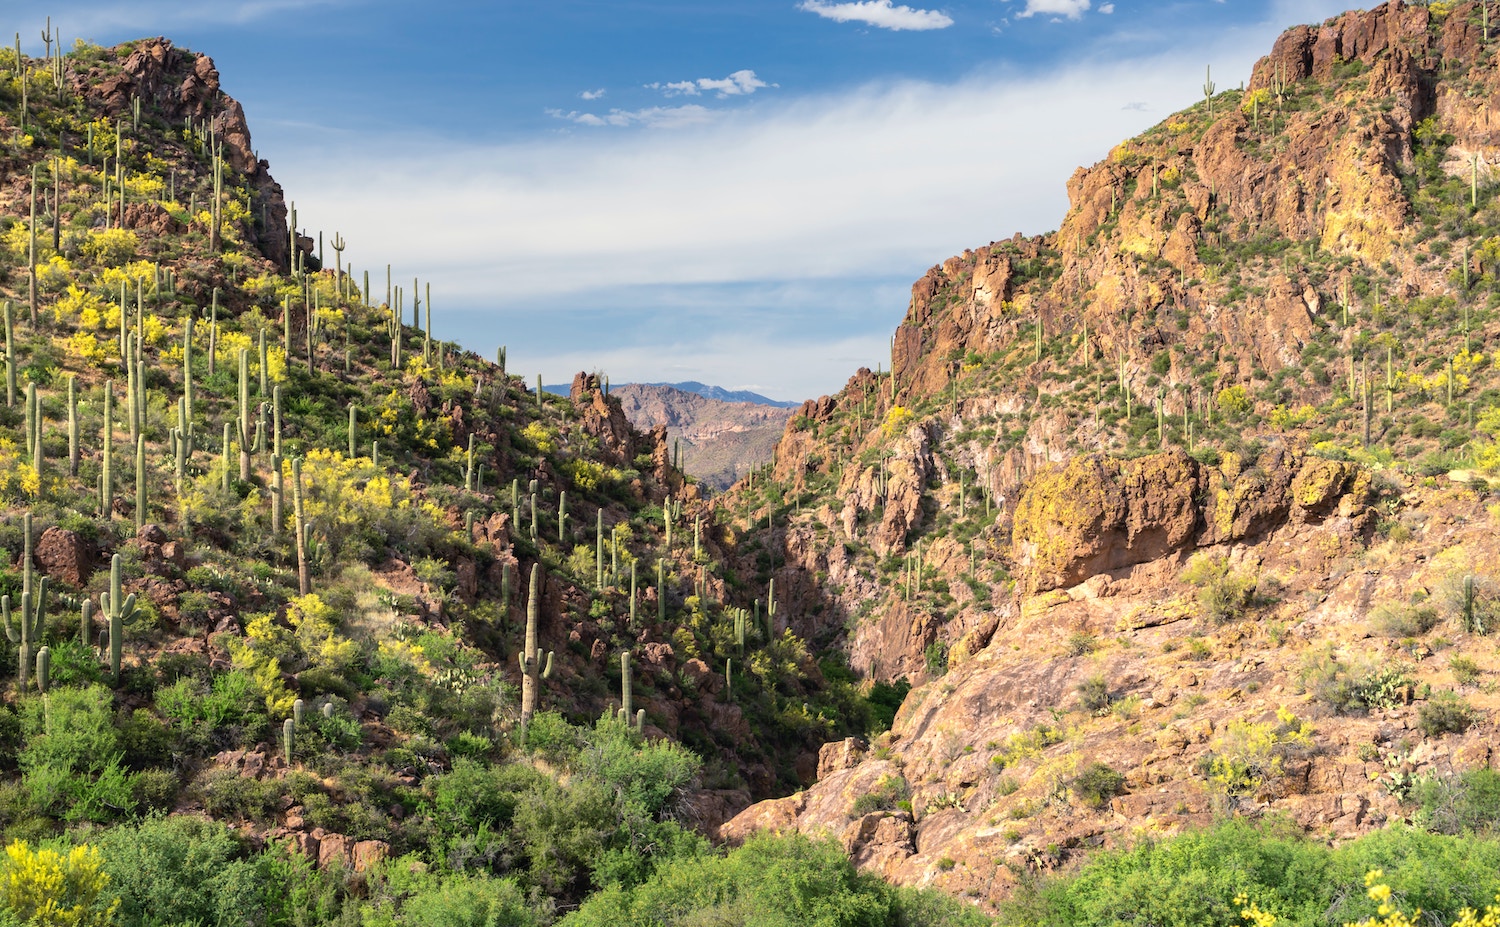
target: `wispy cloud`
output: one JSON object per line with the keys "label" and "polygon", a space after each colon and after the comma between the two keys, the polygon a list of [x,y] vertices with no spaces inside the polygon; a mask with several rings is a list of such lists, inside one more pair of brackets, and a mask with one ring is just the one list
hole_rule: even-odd
{"label": "wispy cloud", "polygon": [[[1239,82],[1281,29],[1278,24],[1193,37],[1194,56],[1181,54],[1181,41],[1155,58],[1080,54],[1074,64],[1031,74],[985,71],[955,82],[887,82],[816,96],[773,98],[754,108],[673,107],[607,114],[557,113],[575,124],[638,125],[649,119],[689,119],[677,132],[566,133],[542,139],[485,145],[415,133],[394,133],[378,153],[351,143],[331,157],[327,145],[286,143],[292,158],[272,159],[276,177],[297,200],[305,225],[345,228],[355,264],[396,261],[398,275],[433,279],[440,333],[492,356],[495,344],[508,343],[514,367],[559,382],[578,369],[607,368],[616,382],[657,379],[665,357],[696,357],[705,369],[680,379],[787,384],[780,397],[797,398],[838,389],[857,366],[884,362],[888,335],[904,309],[910,281],[947,256],[1018,231],[1035,234],[1056,227],[1066,211],[1065,182],[1074,165],[1093,163],[1163,113],[1196,101],[1205,57],[1225,85]],[[820,344],[846,341],[839,357],[825,357]],[[819,320],[835,305],[842,307],[835,327]],[[932,138],[965,138],[965,145],[932,145]],[[1045,131],[1017,133],[1016,125],[1046,126]],[[1126,105],[1147,103],[1150,116]]]}
{"label": "wispy cloud", "polygon": [[715,112],[696,103],[674,107],[652,107],[635,110],[611,109],[608,113],[602,114],[575,111],[547,110],[548,115],[581,125],[595,127],[619,127],[642,126],[650,128],[678,128],[706,123],[715,118]]}
{"label": "wispy cloud", "polygon": [[39,41],[39,32],[49,11],[68,46],[76,38],[98,41],[123,29],[131,30],[133,34],[163,34],[175,28],[211,25],[242,25],[285,13],[304,13],[314,7],[350,7],[360,5],[364,0],[219,0],[207,3],[185,3],[178,0],[95,0],[90,2],[64,4],[62,9],[39,10],[20,22],[23,47]]}
{"label": "wispy cloud", "polygon": [[[1091,0],[1027,0],[1026,8],[1016,15],[1021,18],[1029,17],[1037,14],[1058,16],[1076,20],[1081,18],[1082,14],[1091,8]],[[1113,4],[1107,4],[1111,9],[1107,12],[1112,12]]]}
{"label": "wispy cloud", "polygon": [[804,0],[798,8],[837,22],[858,22],[895,31],[923,31],[947,28],[955,23],[951,17],[939,11],[918,9],[904,5],[894,6],[892,0],[852,0],[848,2],[828,2],[824,0]]}
{"label": "wispy cloud", "polygon": [[603,87],[598,89],[581,91],[578,95],[580,99],[587,101],[594,101],[602,98],[606,95],[606,91]]}
{"label": "wispy cloud", "polygon": [[744,69],[735,72],[722,79],[701,78],[694,80],[671,82],[656,82],[646,85],[647,89],[657,90],[669,97],[686,95],[691,96],[699,96],[706,92],[714,92],[721,99],[733,96],[749,95],[760,89],[775,86],[760,79],[754,70]]}

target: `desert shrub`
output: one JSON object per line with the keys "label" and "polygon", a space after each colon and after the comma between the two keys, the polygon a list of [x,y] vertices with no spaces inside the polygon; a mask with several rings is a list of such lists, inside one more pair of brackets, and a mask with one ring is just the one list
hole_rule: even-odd
{"label": "desert shrub", "polygon": [[23,709],[22,724],[25,740],[19,758],[25,788],[35,811],[68,820],[104,822],[132,812],[135,807],[130,776],[122,766],[124,744],[114,722],[111,693],[99,685],[84,689],[58,689],[43,699],[28,700]]}
{"label": "desert shrub", "polygon": [[712,924],[752,923],[766,927],[874,927],[878,925],[948,925],[966,927],[986,922],[977,912],[941,898],[893,889],[872,876],[859,873],[834,841],[816,842],[800,836],[757,836],[725,855],[701,853],[672,862],[639,887],[606,890],[593,897],[560,923],[565,927],[657,923]]}
{"label": "desert shrub", "polygon": [[1443,693],[1423,703],[1418,709],[1418,725],[1426,736],[1433,737],[1441,736],[1447,733],[1463,733],[1476,721],[1476,713],[1474,709],[1453,693]]}
{"label": "desert shrub", "polygon": [[1482,674],[1482,670],[1478,663],[1470,658],[1462,656],[1452,656],[1449,661],[1448,665],[1456,681],[1463,685],[1473,685],[1479,680]]}
{"label": "desert shrub", "polygon": [[1098,641],[1095,635],[1086,631],[1078,631],[1069,635],[1064,645],[1065,652],[1071,656],[1082,656],[1092,652],[1097,648]]}
{"label": "desert shrub", "polygon": [[1387,637],[1397,638],[1414,637],[1424,634],[1436,626],[1440,619],[1437,610],[1431,606],[1391,603],[1384,603],[1371,611],[1370,624],[1373,630]]}
{"label": "desert shrub", "polygon": [[895,810],[900,802],[908,799],[910,794],[908,785],[905,779],[899,775],[885,774],[878,779],[870,791],[857,797],[851,808],[851,817],[858,817],[878,811],[888,811]]}
{"label": "desert shrub", "polygon": [[1492,829],[1500,819],[1500,774],[1488,768],[1478,768],[1454,775],[1422,777],[1412,790],[1412,796],[1419,806],[1418,821],[1431,830],[1444,834],[1456,834]]}
{"label": "desert shrub", "polygon": [[1353,713],[1393,707],[1406,701],[1414,683],[1409,667],[1399,662],[1341,661],[1329,651],[1318,651],[1305,657],[1298,669],[1298,679],[1303,689],[1311,694],[1316,701],[1338,713]]}
{"label": "desert shrub", "polygon": [[254,884],[255,868],[238,839],[222,824],[200,818],[182,815],[167,817],[150,817],[138,824],[110,828],[97,838],[111,889],[120,898],[119,920],[122,925],[167,924],[251,923],[261,908],[260,893]]}
{"label": "desert shrub", "polygon": [[33,850],[24,840],[7,845],[0,873],[0,922],[48,927],[109,927],[114,921],[116,902],[109,886],[110,879],[103,869],[103,859],[97,848],[81,844],[65,854],[46,847]]}
{"label": "desert shrub", "polygon": [[1070,781],[1069,786],[1076,798],[1091,808],[1100,809],[1108,805],[1110,799],[1122,791],[1125,783],[1125,777],[1103,762],[1093,762]]}
{"label": "desert shrub", "polygon": [[1231,721],[1222,734],[1214,739],[1201,763],[1210,783],[1230,795],[1243,795],[1252,793],[1268,780],[1280,777],[1286,772],[1285,765],[1287,759],[1306,753],[1311,747],[1312,728],[1285,709],[1278,709],[1276,722]]}
{"label": "desert shrub", "polygon": [[1204,617],[1215,624],[1222,624],[1242,617],[1252,602],[1256,586],[1256,578],[1250,574],[1232,569],[1228,557],[1221,555],[1200,554],[1192,559],[1182,574],[1183,580],[1198,587],[1198,601]]}
{"label": "desert shrub", "polygon": [[1079,682],[1075,688],[1079,698],[1080,707],[1091,713],[1106,712],[1112,700],[1109,684],[1103,675],[1094,675]]}

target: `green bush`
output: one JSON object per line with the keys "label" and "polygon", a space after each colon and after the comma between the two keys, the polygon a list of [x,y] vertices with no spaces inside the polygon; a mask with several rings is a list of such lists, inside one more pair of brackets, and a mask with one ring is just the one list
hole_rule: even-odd
{"label": "green bush", "polygon": [[1198,601],[1205,617],[1214,624],[1222,624],[1242,617],[1252,602],[1257,582],[1255,576],[1232,569],[1227,556],[1200,554],[1191,561],[1182,576],[1183,580],[1199,588]]}
{"label": "green bush", "polygon": [[1108,805],[1110,799],[1122,791],[1125,783],[1125,777],[1106,764],[1099,762],[1093,762],[1070,781],[1069,786],[1076,798],[1089,807],[1096,809],[1101,809]]}
{"label": "green bush", "polygon": [[756,836],[725,856],[705,852],[673,862],[636,889],[610,888],[592,897],[561,922],[561,927],[613,927],[636,924],[753,924],[757,927],[863,927],[947,925],[966,927],[987,922],[979,913],[939,896],[892,888],[873,876],[858,873],[836,842],[815,842],[800,836]]}
{"label": "green bush", "polygon": [[1500,819],[1500,774],[1488,768],[1480,768],[1453,775],[1420,778],[1412,791],[1412,798],[1420,805],[1419,819],[1426,827],[1443,834],[1457,834],[1491,829]]}
{"label": "green bush", "polygon": [[1436,626],[1440,619],[1437,610],[1429,606],[1403,605],[1392,603],[1385,603],[1372,610],[1370,617],[1370,625],[1376,632],[1388,637],[1396,638],[1415,637],[1426,633]]}
{"label": "green bush", "polygon": [[1079,697],[1080,707],[1091,713],[1106,712],[1112,700],[1109,684],[1103,675],[1094,675],[1078,683],[1075,689]]}
{"label": "green bush", "polygon": [[1448,733],[1463,733],[1476,721],[1475,710],[1453,693],[1443,693],[1423,703],[1418,709],[1418,725],[1425,735],[1431,737],[1441,736]]}

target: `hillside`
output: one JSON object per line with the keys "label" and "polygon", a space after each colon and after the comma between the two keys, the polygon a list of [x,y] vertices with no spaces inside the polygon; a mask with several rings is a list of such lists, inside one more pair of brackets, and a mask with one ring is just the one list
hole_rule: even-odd
{"label": "hillside", "polygon": [[776,443],[793,410],[747,401],[723,401],[668,385],[630,384],[612,388],[611,397],[617,397],[628,420],[639,429],[648,430],[662,424],[684,471],[716,489],[728,488],[744,474],[771,460]]}
{"label": "hillside", "polygon": [[1136,833],[1173,834],[1225,815],[1284,816],[1306,831],[1343,840],[1429,814],[1415,788],[1457,789],[1467,771],[1489,768],[1495,731],[1493,534],[1500,323],[1492,254],[1500,233],[1490,101],[1499,86],[1487,13],[1478,3],[1390,4],[1284,33],[1244,91],[1213,92],[1071,177],[1069,210],[1055,233],[993,242],[942,262],[914,284],[908,313],[893,337],[891,374],[856,373],[841,393],[804,404],[779,441],[775,460],[716,501],[743,558],[775,576],[788,626],[817,647],[843,651],[856,672],[917,683],[887,736],[826,746],[816,787],[750,808],[722,831],[733,839],[762,827],[836,834],[861,866],[907,885],[937,885],[989,905]]}
{"label": "hillside", "polygon": [[[86,892],[97,923],[439,923],[450,917],[501,917],[509,924],[551,924],[601,891],[637,886],[676,865],[731,869],[759,853],[818,870],[868,902],[899,911],[916,901],[827,861],[825,849],[785,840],[722,858],[700,835],[755,798],[787,793],[809,778],[821,742],[887,724],[895,705],[873,703],[834,662],[825,671],[795,635],[771,631],[751,604],[772,594],[726,566],[705,500],[673,465],[665,429],[637,432],[592,375],[578,374],[566,399],[531,392],[513,371],[432,336],[431,283],[380,281],[351,234],[307,231],[253,147],[240,105],[222,91],[213,60],[158,38],[31,58],[0,51],[0,300],[4,301],[5,402],[0,408],[0,535],[6,689],[0,708],[0,822],[11,851],[5,874]],[[33,923],[26,897],[2,890],[0,916]]]}

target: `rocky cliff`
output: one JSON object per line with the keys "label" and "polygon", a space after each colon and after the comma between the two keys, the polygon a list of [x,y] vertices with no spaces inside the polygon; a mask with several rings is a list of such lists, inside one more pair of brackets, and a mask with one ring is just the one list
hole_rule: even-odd
{"label": "rocky cliff", "polygon": [[[856,373],[840,393],[806,404],[778,442],[775,464],[729,490],[720,508],[745,536],[746,562],[775,577],[783,622],[873,679],[917,682],[888,737],[825,747],[817,784],[800,795],[751,807],[724,830],[732,840],[762,826],[835,833],[863,864],[905,884],[939,884],[984,902],[1004,897],[1015,881],[1141,829],[1172,830],[1221,811],[1285,811],[1305,827],[1349,835],[1402,815],[1404,778],[1488,762],[1494,704],[1480,683],[1494,660],[1454,588],[1486,588],[1494,517],[1485,476],[1496,465],[1495,244],[1500,238],[1490,103],[1500,83],[1478,3],[1417,7],[1395,2],[1287,32],[1255,67],[1249,88],[1214,95],[1119,146],[1068,181],[1070,208],[1054,234],[997,241],[942,262],[918,281],[892,344],[892,374]],[[1459,702],[1464,722],[1450,728],[1433,720]]]}

